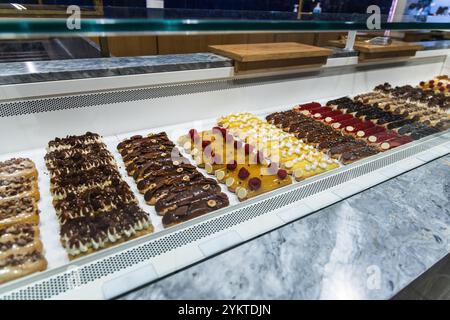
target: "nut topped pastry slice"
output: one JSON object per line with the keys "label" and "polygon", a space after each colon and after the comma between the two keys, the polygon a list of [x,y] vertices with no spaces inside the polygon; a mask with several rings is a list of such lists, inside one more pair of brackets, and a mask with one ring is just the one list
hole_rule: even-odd
{"label": "nut topped pastry slice", "polygon": [[136,198],[126,182],[122,180],[113,156],[108,150],[98,134],[88,132],[81,136],[70,136],[66,138],[50,141],[47,155],[45,156],[46,164],[51,176],[51,191],[53,195],[53,202],[61,228],[61,241],[71,260],[78,257],[154,231],[148,214],[137,206],[138,202]]}
{"label": "nut topped pastry slice", "polygon": [[0,260],[0,284],[9,281],[26,276],[33,273],[40,271],[44,271],[47,267],[47,262],[41,251],[35,250],[28,253],[23,253],[11,254],[6,256]]}
{"label": "nut topped pastry slice", "polygon": [[36,179],[38,175],[36,168],[34,164],[30,159],[22,158],[14,158],[6,161],[0,162],[0,180],[9,180],[14,179],[20,177],[32,178]]}
{"label": "nut topped pastry slice", "polygon": [[13,179],[4,180],[0,180],[0,204],[5,201],[27,197],[32,197],[37,201],[40,199],[40,195],[36,178],[21,177],[17,177]]}
{"label": "nut topped pastry slice", "polygon": [[34,164],[30,159],[18,158],[0,162],[0,283],[2,283],[28,275],[32,273],[45,270],[47,266],[47,262],[43,255],[43,247],[42,243],[39,239],[39,231],[38,227],[39,219],[39,213],[37,205],[39,198],[39,193],[37,180],[38,174]]}
{"label": "nut topped pastry slice", "polygon": [[31,253],[34,251],[43,251],[43,247],[42,243],[39,238],[40,234],[39,229],[37,225],[33,223],[17,223],[17,224],[7,227],[0,229],[0,260],[5,258],[10,255],[14,254],[25,253]]}
{"label": "nut topped pastry slice", "polygon": [[28,223],[39,224],[39,213],[35,199],[32,197],[23,197],[21,198],[15,198],[1,202],[0,203],[0,228],[7,227],[19,223]]}
{"label": "nut topped pastry slice", "polygon": [[136,182],[138,190],[142,193],[147,204],[154,205],[157,214],[162,215],[163,226],[168,227],[216,210],[228,206],[229,202],[227,196],[221,192],[221,188],[215,180],[209,179],[202,175],[187,159],[180,155],[179,151],[164,131],[157,134],[151,134],[147,136],[134,136],[121,142],[117,147],[123,158],[129,175],[133,177]]}

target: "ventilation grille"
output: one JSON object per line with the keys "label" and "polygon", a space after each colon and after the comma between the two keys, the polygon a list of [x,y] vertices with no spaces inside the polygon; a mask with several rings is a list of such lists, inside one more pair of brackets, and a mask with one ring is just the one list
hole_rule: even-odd
{"label": "ventilation grille", "polygon": [[[400,161],[433,147],[443,143],[443,139],[436,137],[392,152],[388,154],[382,154],[371,159],[345,167],[337,169],[335,173],[331,172],[324,176],[313,178],[308,183],[292,185],[267,198],[249,200],[248,205],[223,210],[222,214],[217,216],[210,213],[210,217],[204,216],[204,221],[132,248],[82,266],[77,269],[77,285],[84,285],[135,265],[167,252],[183,246],[255,218],[292,204],[296,202],[344,183],[351,180]],[[74,276],[74,271],[69,270],[46,279],[42,281],[17,290],[1,297],[3,299],[49,299],[70,290],[71,280]]]}
{"label": "ventilation grille", "polygon": [[103,92],[84,94],[42,98],[0,103],[0,117],[7,117],[30,114],[88,107],[152,99],[192,94],[204,92],[211,92],[258,85],[263,85],[271,82],[287,80],[298,77],[300,75],[278,75],[265,77],[238,79],[208,80],[179,84],[171,84],[160,86],[132,89],[118,90]]}

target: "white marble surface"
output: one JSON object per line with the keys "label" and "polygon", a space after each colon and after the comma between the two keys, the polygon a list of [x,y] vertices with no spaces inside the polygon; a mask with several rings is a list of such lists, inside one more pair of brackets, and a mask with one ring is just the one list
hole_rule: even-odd
{"label": "white marble surface", "polygon": [[423,166],[306,217],[231,250],[121,297],[123,299],[386,299],[391,297],[450,252],[450,156],[448,155]]}
{"label": "white marble surface", "polygon": [[225,67],[232,67],[232,61],[225,57],[210,53],[194,53],[192,54],[180,54],[126,57],[97,58],[85,59],[75,59],[44,61],[14,62],[0,64],[0,85],[47,81],[90,78],[152,73],[203,69]]}

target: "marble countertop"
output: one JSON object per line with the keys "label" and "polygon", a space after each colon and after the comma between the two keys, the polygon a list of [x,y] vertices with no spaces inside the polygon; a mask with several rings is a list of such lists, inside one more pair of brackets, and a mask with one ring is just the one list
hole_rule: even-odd
{"label": "marble countertop", "polygon": [[190,70],[226,67],[232,67],[232,61],[225,57],[210,53],[196,53],[192,54],[181,54],[150,56],[125,57],[100,58],[42,61],[4,63],[0,64],[0,85],[9,84],[63,80],[97,77],[164,72]]}
{"label": "marble countertop", "polygon": [[[210,53],[194,53],[192,54],[181,54],[127,57],[96,58],[84,59],[76,59],[41,61],[17,62],[0,63],[0,85],[51,81],[125,75],[203,69],[225,67],[230,67],[234,65],[231,59],[218,55]],[[450,48],[450,40],[443,41],[429,41],[419,42],[424,46],[424,50],[445,49]],[[329,58],[337,58],[357,56],[358,51],[348,51],[338,48],[332,48],[334,53]]]}
{"label": "marble countertop", "polygon": [[121,299],[389,299],[435,263],[450,252],[450,154],[322,210],[198,264],[121,297]]}

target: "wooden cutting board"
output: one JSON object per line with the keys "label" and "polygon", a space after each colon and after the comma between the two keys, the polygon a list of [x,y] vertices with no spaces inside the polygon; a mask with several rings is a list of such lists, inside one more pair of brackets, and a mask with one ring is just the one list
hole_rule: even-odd
{"label": "wooden cutting board", "polygon": [[[363,61],[375,60],[382,59],[404,57],[410,57],[415,55],[417,50],[422,50],[424,46],[416,44],[409,43],[397,40],[393,40],[391,44],[387,45],[375,45],[367,43],[363,41],[356,41],[354,45],[354,49],[360,52],[359,59]],[[337,47],[344,48],[345,46],[345,40],[330,40],[329,44]]]}
{"label": "wooden cutting board", "polygon": [[213,45],[208,47],[211,52],[228,57],[235,60],[235,71],[240,73],[245,72],[255,72],[284,69],[309,66],[319,66],[325,64],[328,56],[332,54],[332,50],[294,42],[282,42],[278,43],[239,44],[221,45]]}

